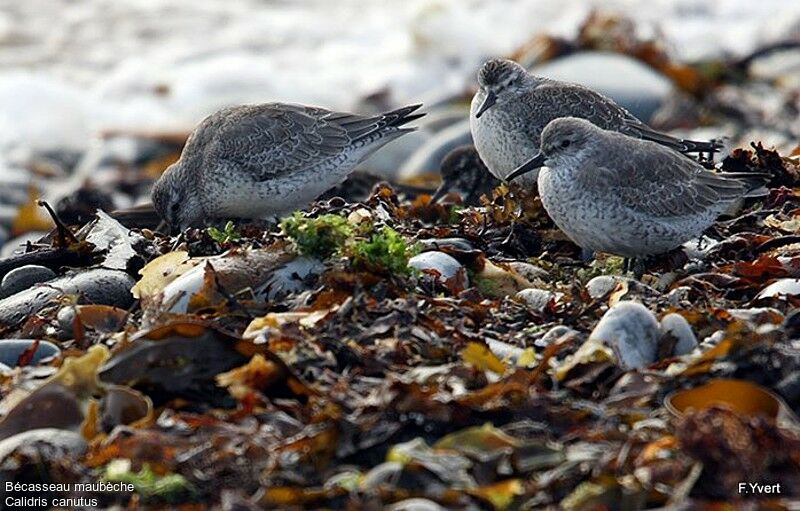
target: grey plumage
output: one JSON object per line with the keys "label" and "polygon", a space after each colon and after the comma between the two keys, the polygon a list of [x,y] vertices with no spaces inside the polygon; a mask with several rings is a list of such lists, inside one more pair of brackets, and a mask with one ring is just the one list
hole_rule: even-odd
{"label": "grey plumage", "polygon": [[415,129],[402,126],[425,115],[414,112],[422,105],[412,105],[377,116],[365,116],[294,104],[269,103],[225,108],[204,119],[189,137],[178,162],[169,167],[154,186],[151,196],[159,215],[170,225],[181,228],[205,223],[213,219],[236,218],[263,218],[283,215],[303,206],[345,179],[357,164],[387,143]]}
{"label": "grey plumage", "polygon": [[763,184],[763,176],[756,174],[738,174],[733,177],[711,172],[692,160],[654,142],[633,138],[613,131],[601,129],[583,118],[559,118],[548,123],[541,136],[541,154],[510,174],[510,180],[539,167],[538,188],[545,209],[559,228],[583,249],[613,253],[630,258],[638,258],[666,252],[701,234],[730,204],[744,196],[750,188]]}
{"label": "grey plumage", "polygon": [[653,141],[680,152],[714,152],[719,150],[720,144],[713,142],[701,142],[679,139],[654,130],[609,98],[582,86],[531,75],[521,66],[513,61],[502,59],[494,59],[486,62],[478,73],[479,90],[473,98],[470,117],[473,136],[476,148],[492,174],[501,179],[538,152],[541,132],[549,122],[556,118],[570,116],[587,119],[601,128],[616,131],[632,137]]}

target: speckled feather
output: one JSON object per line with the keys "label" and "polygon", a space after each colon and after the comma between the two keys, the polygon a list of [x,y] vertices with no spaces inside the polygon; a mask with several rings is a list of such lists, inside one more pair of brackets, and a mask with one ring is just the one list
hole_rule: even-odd
{"label": "speckled feather", "polygon": [[[683,140],[655,131],[608,97],[580,85],[552,80],[531,75],[523,68],[514,62],[502,59],[494,59],[486,63],[479,73],[480,89],[473,98],[471,116],[471,126],[476,148],[492,173],[501,179],[538,152],[541,133],[545,126],[554,119],[569,116],[585,118],[602,128],[617,131],[633,137],[653,141],[680,152],[715,151],[720,147],[718,143]],[[516,75],[520,83],[516,93],[508,96],[507,100],[499,100],[479,118],[474,115],[486,97],[486,88]]]}
{"label": "speckled feather", "polygon": [[[542,136],[542,146],[548,157],[546,166],[541,169],[538,176],[539,193],[546,210],[561,230],[584,249],[604,251],[630,257],[639,257],[668,251],[699,235],[735,201],[744,196],[750,187],[746,182],[708,171],[694,161],[656,143],[601,129],[584,119],[562,118],[549,123]],[[572,141],[568,149],[558,149],[557,144],[568,138]]]}
{"label": "speckled feather", "polygon": [[225,108],[211,115],[201,122],[189,138],[179,161],[169,169],[155,185],[152,194],[153,201],[162,218],[172,225],[183,226],[201,224],[217,218],[261,218],[281,215],[303,206],[327,190],[343,181],[356,165],[386,143],[415,129],[401,126],[424,115],[413,113],[422,105],[413,105],[380,115],[371,117],[294,104],[269,103]]}

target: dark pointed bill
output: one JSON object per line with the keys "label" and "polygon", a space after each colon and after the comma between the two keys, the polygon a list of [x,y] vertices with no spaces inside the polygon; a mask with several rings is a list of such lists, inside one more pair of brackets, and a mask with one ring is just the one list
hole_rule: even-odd
{"label": "dark pointed bill", "polygon": [[436,203],[443,197],[447,194],[450,189],[452,185],[451,181],[444,179],[440,185],[433,195],[430,202],[432,204]]}
{"label": "dark pointed bill", "polygon": [[496,103],[497,97],[492,91],[488,91],[485,98],[483,102],[478,109],[475,114],[475,118],[480,118],[486,110],[487,110]]}
{"label": "dark pointed bill", "polygon": [[540,152],[535,156],[531,159],[519,167],[506,177],[506,181],[509,182],[518,177],[525,174],[538,169],[545,165],[546,157],[543,153]]}

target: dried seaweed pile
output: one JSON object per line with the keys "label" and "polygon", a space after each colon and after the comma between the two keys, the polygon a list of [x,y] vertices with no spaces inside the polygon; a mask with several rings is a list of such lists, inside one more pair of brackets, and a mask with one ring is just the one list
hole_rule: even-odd
{"label": "dried seaweed pile", "polygon": [[[57,270],[60,276],[0,301],[0,317],[6,339],[39,339],[21,350],[0,379],[3,415],[0,427],[0,473],[5,481],[71,483],[126,481],[136,492],[85,492],[71,497],[97,498],[100,506],[164,509],[336,508],[361,509],[638,509],[758,498],[778,510],[800,496],[800,314],[800,263],[798,162],[758,147],[728,156],[725,169],[767,171],[773,176],[768,196],[749,200],[735,217],[718,221],[699,247],[651,261],[641,281],[621,274],[619,258],[599,255],[592,264],[550,223],[537,198],[500,187],[478,208],[462,208],[454,194],[434,205],[427,194],[410,200],[379,184],[364,203],[330,198],[275,225],[226,225],[171,237],[145,230],[129,230],[103,213],[79,231],[61,225],[46,241],[0,264],[3,274],[30,262]],[[741,482],[780,488],[779,493],[754,495],[739,492]],[[39,361],[46,346],[53,347],[50,358]],[[11,341],[0,341],[6,361]]]}

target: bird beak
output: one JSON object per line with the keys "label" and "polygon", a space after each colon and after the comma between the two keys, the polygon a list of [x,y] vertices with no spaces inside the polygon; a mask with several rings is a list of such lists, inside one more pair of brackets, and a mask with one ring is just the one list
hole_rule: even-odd
{"label": "bird beak", "polygon": [[443,180],[438,188],[433,195],[431,199],[430,203],[433,204],[437,203],[443,197],[447,194],[453,184],[448,180]]}
{"label": "bird beak", "polygon": [[488,91],[485,98],[483,102],[478,109],[475,114],[475,118],[480,118],[486,110],[487,110],[495,104],[497,100],[497,96],[491,91]]}
{"label": "bird beak", "polygon": [[545,165],[546,157],[543,153],[540,152],[530,160],[519,167],[506,177],[505,181],[509,182],[518,177],[525,174],[538,169]]}

